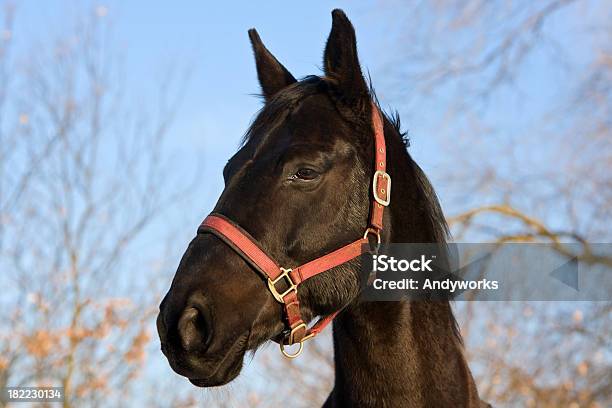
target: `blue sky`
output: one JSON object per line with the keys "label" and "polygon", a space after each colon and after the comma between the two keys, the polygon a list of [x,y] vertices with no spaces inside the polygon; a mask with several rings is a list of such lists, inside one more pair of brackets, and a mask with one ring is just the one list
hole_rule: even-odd
{"label": "blue sky", "polygon": [[[393,75],[412,62],[402,57],[404,48],[417,47],[428,39],[401,37],[408,24],[426,26],[438,23],[430,14],[412,16],[396,1],[329,2],[310,1],[307,6],[290,7],[283,1],[250,2],[219,2],[185,1],[178,6],[165,2],[82,2],[71,0],[51,2],[18,1],[16,30],[25,44],[63,34],[76,18],[101,8],[112,25],[115,45],[125,57],[129,91],[140,100],[148,99],[167,70],[173,67],[190,70],[188,85],[171,133],[169,150],[175,167],[189,175],[197,164],[205,174],[206,183],[198,184],[194,192],[203,207],[198,218],[209,209],[221,187],[221,167],[235,150],[250,121],[261,105],[259,99],[251,96],[259,91],[247,30],[252,27],[257,28],[265,44],[296,77],[320,72],[322,52],[331,24],[330,10],[337,6],[343,8],[356,27],[360,57],[363,67],[370,73],[383,107],[397,107],[412,141],[411,153],[435,182],[439,171],[442,134],[450,134],[464,125],[463,118],[444,124],[444,101],[451,96],[452,89],[442,88],[437,94],[424,98],[418,92],[410,92],[418,85],[407,80],[399,83]],[[519,92],[503,90],[493,96],[488,107],[477,112],[480,118],[498,126],[491,138],[508,140],[527,131],[531,121],[536,120],[573,89],[562,64],[551,64],[551,57],[537,52],[523,64],[520,80],[515,84]],[[556,40],[559,51],[578,72],[585,63],[590,43],[575,34],[575,27],[592,18],[598,7],[575,7],[573,11],[548,20],[546,28]],[[461,36],[441,38],[446,41],[466,41]],[[445,185],[438,185],[439,194],[446,195]],[[546,154],[542,147],[534,146],[538,154]],[[433,43],[434,48],[444,47],[445,43]],[[526,135],[523,140],[527,145],[531,139]]]}
{"label": "blue sky", "polygon": [[[178,166],[197,163],[205,170],[207,182],[196,187],[196,195],[202,198],[202,214],[214,204],[211,200],[221,189],[221,168],[236,148],[250,121],[261,105],[260,99],[251,96],[259,91],[247,30],[256,27],[266,45],[296,77],[319,73],[325,41],[330,30],[331,18],[330,11],[335,7],[343,7],[358,30],[359,49],[364,67],[368,69],[375,80],[387,61],[378,58],[383,50],[375,46],[383,41],[384,30],[375,24],[368,4],[351,5],[347,2],[334,3],[317,1],[308,2],[308,6],[291,10],[283,1],[255,2],[213,2],[187,1],[176,7],[163,2],[118,2],[100,3],[114,27],[114,37],[126,61],[129,91],[140,97],[155,89],[155,85],[168,69],[175,67],[191,71],[183,101],[169,140],[173,158]],[[62,34],[67,24],[72,24],[70,14],[81,15],[100,6],[95,3],[88,7],[78,2],[39,2],[29,1],[18,4],[16,32],[34,39],[43,39],[55,33]],[[75,6],[70,12],[65,4]],[[384,97],[384,90],[379,90],[379,96]],[[24,31],[24,27],[36,29]]]}
{"label": "blue sky", "polygon": [[[336,2],[309,1],[307,6],[289,7],[282,1],[252,2],[217,2],[185,1],[178,7],[165,2],[80,2],[72,0],[55,2],[24,1],[18,4],[16,31],[25,36],[24,42],[64,33],[66,27],[79,16],[100,8],[114,27],[114,40],[120,53],[124,54],[130,92],[140,100],[147,99],[170,67],[190,71],[187,88],[169,138],[172,165],[178,174],[192,175],[196,168],[202,173],[199,178],[207,181],[194,186],[194,195],[201,211],[194,211],[191,217],[192,225],[211,208],[221,188],[221,168],[234,151],[249,123],[261,105],[260,100],[252,95],[259,91],[247,30],[252,27],[257,28],[265,44],[296,77],[320,72],[322,52],[331,24],[330,10],[337,6],[343,8],[356,27],[360,57],[364,69],[369,71],[383,106],[398,108],[412,141],[411,154],[435,182],[444,183],[444,179],[436,180],[444,161],[439,157],[445,147],[442,136],[466,125],[460,117],[450,124],[443,123],[445,99],[451,97],[452,89],[446,88],[427,98],[415,101],[414,83],[392,81],[395,73],[409,62],[402,58],[402,50],[412,45],[400,35],[407,24],[427,25],[436,23],[429,14],[414,16],[402,11],[400,4],[392,1]],[[498,126],[491,138],[508,140],[526,131],[534,117],[539,118],[568,86],[557,86],[564,81],[562,67],[552,65],[547,57],[537,53],[522,67],[526,73],[517,84],[521,93],[502,91],[494,95],[488,108],[478,112],[480,118]],[[582,45],[569,34],[580,18],[550,20],[548,26],[573,64],[581,60]],[[447,191],[445,184],[437,184],[439,194],[444,197]],[[545,154],[545,149],[535,146],[538,155]],[[426,40],[416,37],[414,47]],[[442,199],[445,208],[451,201]]]}

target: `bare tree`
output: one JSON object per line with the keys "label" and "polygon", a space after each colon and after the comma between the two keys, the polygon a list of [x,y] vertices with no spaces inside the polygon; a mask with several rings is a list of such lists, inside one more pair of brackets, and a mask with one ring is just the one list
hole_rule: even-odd
{"label": "bare tree", "polygon": [[13,28],[15,9],[8,3],[3,11],[0,44],[0,264],[3,291],[0,308],[0,386],[37,385],[63,386],[67,395],[63,406],[114,404],[129,396],[145,359],[159,288],[153,288],[154,263],[164,262],[134,246],[142,234],[185,187],[172,190],[164,152],[164,141],[182,93],[184,82],[181,73],[169,73],[146,95],[133,95],[122,71],[122,57],[117,52],[106,8],[99,7],[58,39],[46,38],[23,54],[17,54],[11,45],[20,36]]}
{"label": "bare tree", "polygon": [[[396,37],[401,43],[390,66],[390,86],[411,97],[409,103],[400,103],[400,110],[419,109],[420,103],[432,111],[432,136],[442,148],[437,168],[444,169],[434,175],[435,184],[442,193],[455,239],[464,242],[549,242],[558,252],[590,264],[612,266],[611,258],[592,253],[591,242],[609,242],[612,217],[611,174],[612,166],[611,122],[612,114],[611,24],[609,7],[598,1],[579,2],[571,0],[526,1],[497,3],[475,0],[461,3],[446,2],[397,5],[394,14],[405,23]],[[505,302],[481,304],[466,302],[457,304],[475,374],[484,398],[501,405],[542,406],[608,406],[612,400],[610,370],[610,304],[606,302]],[[570,252],[567,243],[579,244],[580,252]]]}

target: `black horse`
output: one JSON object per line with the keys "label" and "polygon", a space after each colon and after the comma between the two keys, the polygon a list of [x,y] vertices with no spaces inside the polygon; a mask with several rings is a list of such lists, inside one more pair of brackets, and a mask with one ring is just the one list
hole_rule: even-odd
{"label": "black horse", "polygon": [[[256,239],[266,251],[283,265],[295,266],[328,253],[362,235],[367,223],[370,203],[374,139],[371,119],[373,94],[363,76],[357,54],[354,28],[342,10],[333,10],[333,26],[324,53],[324,77],[310,76],[299,81],[265,48],[255,30],[249,30],[265,104],[246,135],[243,145],[224,168],[225,188],[214,210],[240,225]],[[395,302],[363,302],[358,299],[360,287],[360,262],[358,258],[310,279],[300,287],[299,300],[305,321],[343,309],[333,324],[336,382],[325,406],[474,407],[482,406],[463,352],[463,345],[448,301]],[[162,349],[173,369],[199,387],[226,385],[240,373],[245,353],[272,339],[278,339],[285,326],[282,307],[267,290],[266,284],[245,260],[213,234],[198,234],[191,242],[180,263],[170,289],[161,304],[157,322]],[[384,133],[387,149],[387,170],[393,180],[393,198],[385,214],[384,242],[445,242],[448,232],[436,195],[421,168],[410,158],[397,119],[384,118]]]}

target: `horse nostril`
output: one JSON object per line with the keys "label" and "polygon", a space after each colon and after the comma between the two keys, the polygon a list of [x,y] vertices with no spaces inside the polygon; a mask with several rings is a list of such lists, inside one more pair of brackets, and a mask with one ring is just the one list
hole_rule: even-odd
{"label": "horse nostril", "polygon": [[207,338],[207,329],[205,319],[202,315],[199,310],[194,307],[187,307],[183,312],[178,323],[178,332],[182,346],[187,351],[193,351],[199,348],[203,348],[205,346]]}

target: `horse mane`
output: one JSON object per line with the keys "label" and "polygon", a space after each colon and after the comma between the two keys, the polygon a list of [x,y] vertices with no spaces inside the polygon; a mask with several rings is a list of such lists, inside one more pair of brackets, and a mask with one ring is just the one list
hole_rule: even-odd
{"label": "horse mane", "polygon": [[425,201],[428,212],[429,223],[433,232],[435,242],[442,243],[446,243],[450,236],[450,232],[437,195],[428,178],[418,164],[413,160],[408,151],[410,144],[410,139],[407,131],[401,130],[401,120],[398,111],[394,109],[389,112],[385,111],[381,106],[370,78],[368,78],[370,93],[375,104],[382,113],[384,117],[391,125],[404,146],[403,154],[401,156],[402,160],[407,160],[409,165],[413,170],[416,177],[416,182],[418,190],[422,193],[422,197]]}
{"label": "horse mane", "polygon": [[[401,129],[401,120],[398,111],[394,109],[388,112],[381,107],[371,80],[368,75],[368,82],[371,96],[375,104],[384,117],[392,126],[397,136],[401,141],[404,147],[401,156],[401,160],[406,160],[414,172],[416,187],[421,194],[421,198],[425,201],[425,207],[428,209],[427,216],[433,235],[434,241],[441,244],[446,244],[451,237],[450,231],[440,203],[437,195],[431,183],[424,172],[417,163],[413,160],[408,151],[410,144],[408,132]],[[456,319],[449,302],[448,309],[448,313],[453,334],[457,341],[463,346],[464,342],[461,334],[459,325]]]}

